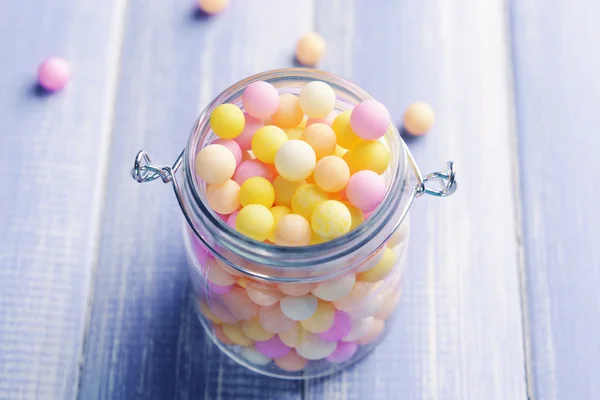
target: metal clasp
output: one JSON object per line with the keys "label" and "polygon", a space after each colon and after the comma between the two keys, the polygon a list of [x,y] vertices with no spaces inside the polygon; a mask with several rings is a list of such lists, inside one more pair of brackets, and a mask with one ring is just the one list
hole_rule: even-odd
{"label": "metal clasp", "polygon": [[148,153],[142,150],[137,153],[134,163],[134,166],[131,171],[132,178],[139,183],[149,182],[159,178],[165,183],[171,182],[174,178],[174,174],[180,166],[183,158],[183,151],[172,166],[157,166],[152,163]]}

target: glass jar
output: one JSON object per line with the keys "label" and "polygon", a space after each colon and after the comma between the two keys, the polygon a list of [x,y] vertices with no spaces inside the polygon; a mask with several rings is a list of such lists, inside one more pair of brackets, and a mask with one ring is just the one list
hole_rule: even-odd
{"label": "glass jar", "polygon": [[[140,151],[131,174],[139,183],[159,179],[172,183],[185,218],[183,234],[189,262],[189,273],[199,319],[207,333],[221,350],[237,362],[256,372],[275,377],[291,379],[313,378],[333,373],[363,358],[383,339],[393,324],[395,311],[400,300],[409,234],[408,210],[414,198],[426,193],[438,196],[450,195],[456,188],[453,163],[448,162],[442,172],[422,176],[396,127],[392,124],[382,140],[390,152],[391,161],[384,175],[388,187],[383,203],[356,228],[344,236],[324,243],[301,247],[285,247],[253,241],[230,228],[225,221],[208,206],[204,184],[195,176],[194,161],[197,152],[216,138],[209,127],[209,117],[215,107],[224,103],[232,103],[242,107],[241,96],[245,87],[255,81],[267,81],[281,92],[298,94],[303,85],[314,80],[324,81],[334,89],[337,98],[336,112],[352,109],[358,103],[372,97],[355,85],[335,75],[321,71],[295,68],[271,71],[252,76],[228,88],[207,106],[195,124],[186,147],[172,167],[153,165],[145,151]],[[439,190],[430,189],[425,183],[434,179],[442,183]],[[411,184],[411,171],[417,180],[416,184]]]}

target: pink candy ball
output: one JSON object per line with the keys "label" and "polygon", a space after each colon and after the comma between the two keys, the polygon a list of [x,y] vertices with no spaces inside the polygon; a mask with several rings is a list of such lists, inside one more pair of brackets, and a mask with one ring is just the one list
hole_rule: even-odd
{"label": "pink candy ball", "polygon": [[234,156],[236,162],[236,166],[237,166],[241,163],[242,159],[242,151],[239,145],[236,141],[229,139],[224,139],[220,138],[211,143],[212,144],[219,144],[229,149]]}
{"label": "pink candy ball", "polygon": [[375,209],[382,201],[385,195],[386,189],[386,185],[383,177],[372,171],[368,170],[363,170],[352,175],[348,181],[346,188],[346,195],[350,204],[364,212],[369,212]]}
{"label": "pink candy ball", "polygon": [[346,311],[336,310],[334,317],[334,322],[331,328],[325,332],[317,334],[319,337],[325,340],[331,341],[335,341],[340,340],[346,336],[350,332],[352,325],[352,320],[350,316]]}
{"label": "pink candy ball", "polygon": [[251,150],[251,141],[254,134],[258,129],[264,126],[263,122],[245,113],[245,123],[243,131],[240,135],[233,139],[240,147],[242,151]]}
{"label": "pink candy ball", "polygon": [[336,363],[340,363],[348,360],[354,355],[358,348],[358,345],[354,342],[338,342],[337,346],[334,352],[326,358],[329,362]]}
{"label": "pink candy ball", "polygon": [[238,213],[238,211],[233,212],[235,213],[230,214],[226,221],[227,225],[231,227],[234,231],[236,228],[236,220]]}
{"label": "pink candy ball", "polygon": [[212,283],[213,282],[208,282],[208,286],[213,293],[217,295],[222,295],[226,293],[227,293],[233,289],[234,285],[223,286]]}
{"label": "pink candy ball", "polygon": [[38,73],[38,80],[40,85],[45,89],[51,91],[55,91],[64,88],[69,80],[71,73],[70,67],[68,63],[65,59],[57,57],[51,57],[46,60],[39,66]]}
{"label": "pink candy ball", "polygon": [[360,137],[367,140],[375,140],[383,136],[387,131],[390,124],[390,114],[384,105],[377,101],[373,100],[366,100],[355,106],[351,113],[350,122],[352,130]]}
{"label": "pink candy ball", "polygon": [[276,88],[272,85],[263,81],[257,81],[247,86],[242,95],[242,101],[245,111],[251,116],[260,120],[265,120],[271,117],[276,112],[279,105],[279,94]]}
{"label": "pink candy ball", "polygon": [[271,358],[278,358],[283,357],[288,354],[291,350],[291,348],[282,342],[277,334],[270,339],[266,341],[257,341],[255,344],[255,349],[264,355]]}
{"label": "pink candy ball", "polygon": [[241,186],[246,180],[252,177],[263,177],[269,181],[273,181],[273,171],[270,167],[258,160],[246,160],[241,163],[234,174],[233,179],[236,182]]}

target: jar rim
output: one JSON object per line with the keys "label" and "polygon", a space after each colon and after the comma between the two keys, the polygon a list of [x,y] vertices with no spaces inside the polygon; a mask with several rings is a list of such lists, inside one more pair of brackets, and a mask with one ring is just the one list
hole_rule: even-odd
{"label": "jar rim", "polygon": [[[347,80],[331,73],[314,69],[300,68],[285,68],[255,74],[236,83],[227,88],[206,106],[195,123],[185,148],[182,168],[184,176],[185,191],[194,216],[203,223],[206,233],[211,236],[211,241],[203,240],[210,250],[230,266],[242,272],[259,277],[266,277],[248,270],[238,263],[220,256],[219,248],[225,248],[243,260],[269,267],[306,269],[350,255],[380,234],[383,229],[389,230],[385,238],[389,237],[401,221],[399,220],[390,225],[390,218],[408,197],[409,192],[408,177],[407,148],[393,120],[384,138],[391,155],[390,166],[386,172],[388,183],[386,194],[382,202],[366,221],[350,232],[338,238],[319,244],[296,247],[277,246],[273,244],[258,242],[243,235],[228,226],[208,205],[205,198],[200,195],[205,191],[195,174],[194,160],[201,138],[206,142],[201,147],[207,145],[210,133],[209,118],[210,114],[215,107],[239,97],[244,88],[255,81],[279,82],[284,81],[320,80],[329,84],[337,91],[341,91],[359,101],[374,99],[371,95],[361,88]],[[383,244],[384,240],[372,250]]]}

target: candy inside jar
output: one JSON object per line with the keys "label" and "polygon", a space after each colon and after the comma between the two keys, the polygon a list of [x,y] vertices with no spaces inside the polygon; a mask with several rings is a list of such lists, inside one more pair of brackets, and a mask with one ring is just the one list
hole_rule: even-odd
{"label": "candy inside jar", "polygon": [[[217,346],[235,361],[262,374],[289,379],[303,379],[331,374],[363,358],[383,339],[393,323],[395,311],[400,300],[409,231],[408,210],[414,199],[425,193],[443,198],[456,190],[454,166],[449,161],[443,170],[423,177],[384,105],[350,82],[326,72],[302,69],[285,69],[258,74],[231,86],[210,103],[197,121],[185,150],[172,167],[153,165],[144,150],[137,154],[132,174],[139,183],[158,179],[172,183],[185,219],[184,235],[196,308],[202,324]],[[433,189],[425,184],[432,179],[442,182],[440,189]],[[416,178],[416,186],[410,183],[411,170]]]}

